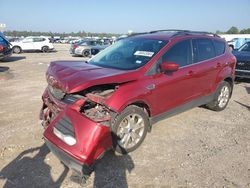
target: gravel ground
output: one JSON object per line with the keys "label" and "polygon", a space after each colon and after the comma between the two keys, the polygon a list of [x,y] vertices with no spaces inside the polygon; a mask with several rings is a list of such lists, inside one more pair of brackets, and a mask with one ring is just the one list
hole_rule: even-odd
{"label": "gravel ground", "polygon": [[[221,112],[215,112],[202,108],[196,108],[162,121],[154,125],[152,132],[148,134],[144,142],[139,149],[126,156],[116,156],[110,151],[97,163],[95,171],[87,182],[86,187],[101,187],[105,188],[116,187],[154,188],[159,187],[165,188],[170,187],[250,187],[250,80],[242,80],[235,85],[232,98],[227,108]],[[18,55],[14,55],[5,61],[0,62],[0,66],[10,67],[10,72],[6,79],[0,79],[0,187],[60,187],[71,188],[80,186],[70,180],[71,172],[60,163],[49,151],[42,141],[42,134],[43,130],[38,119],[39,112],[41,105],[41,96],[46,85],[45,72],[50,61],[63,59],[72,60],[85,60],[81,57],[71,57],[68,50],[70,46],[58,44],[54,46],[58,52],[44,53],[25,53]]]}

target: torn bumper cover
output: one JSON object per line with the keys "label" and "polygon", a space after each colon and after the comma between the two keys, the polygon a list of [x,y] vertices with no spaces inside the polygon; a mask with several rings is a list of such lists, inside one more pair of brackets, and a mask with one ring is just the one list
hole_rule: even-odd
{"label": "torn bumper cover", "polygon": [[52,152],[67,166],[80,174],[87,174],[91,171],[91,167],[97,159],[98,159],[103,155],[105,151],[112,148],[112,141],[110,129],[108,126],[102,124],[102,122],[97,122],[89,118],[82,113],[81,112],[81,105],[86,102],[81,99],[73,103],[67,104],[56,99],[46,90],[43,96],[44,103],[40,114],[40,118],[44,121],[49,120],[45,126],[44,137],[46,143]]}

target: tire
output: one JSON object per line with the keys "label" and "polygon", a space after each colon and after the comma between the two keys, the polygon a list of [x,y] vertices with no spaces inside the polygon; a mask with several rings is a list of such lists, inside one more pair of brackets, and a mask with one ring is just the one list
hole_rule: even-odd
{"label": "tire", "polygon": [[225,109],[228,104],[229,100],[231,96],[232,88],[230,84],[228,82],[224,81],[223,81],[218,88],[215,94],[215,96],[214,100],[206,105],[209,109],[216,111],[221,111]]}
{"label": "tire", "polygon": [[90,55],[90,51],[89,50],[85,50],[84,52],[83,50],[82,56],[85,57],[89,57]]}
{"label": "tire", "polygon": [[41,50],[43,50],[41,51],[45,53],[49,52],[49,47],[47,46],[43,46]]}
{"label": "tire", "polygon": [[[113,149],[120,154],[126,154],[135,150],[139,147],[145,138],[148,130],[149,125],[149,120],[148,115],[144,112],[142,108],[132,105],[124,109],[114,120],[111,127],[113,144]],[[131,123],[135,123],[136,124],[131,124]]]}
{"label": "tire", "polygon": [[22,51],[21,47],[17,46],[14,46],[12,49],[13,53],[17,53],[18,54],[22,52]]}

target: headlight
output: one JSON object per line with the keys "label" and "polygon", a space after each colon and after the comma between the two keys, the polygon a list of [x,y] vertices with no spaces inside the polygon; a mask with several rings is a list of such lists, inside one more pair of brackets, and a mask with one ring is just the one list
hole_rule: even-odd
{"label": "headlight", "polygon": [[53,129],[53,133],[59,138],[67,144],[71,146],[75,144],[76,144],[76,139],[73,137],[69,135],[65,135],[58,130],[58,129],[54,127]]}

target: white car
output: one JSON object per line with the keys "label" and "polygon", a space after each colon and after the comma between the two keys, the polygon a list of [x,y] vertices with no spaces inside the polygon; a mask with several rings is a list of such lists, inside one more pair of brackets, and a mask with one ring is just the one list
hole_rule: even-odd
{"label": "white car", "polygon": [[48,52],[52,50],[54,48],[53,45],[48,38],[44,37],[27,37],[17,42],[11,42],[12,46],[12,49],[14,53],[21,53],[23,51],[37,51]]}

